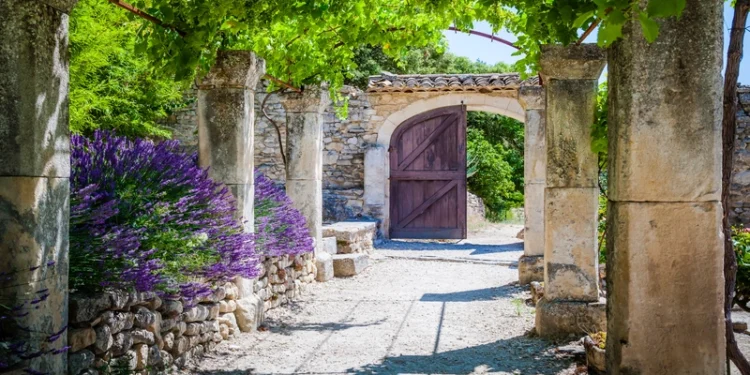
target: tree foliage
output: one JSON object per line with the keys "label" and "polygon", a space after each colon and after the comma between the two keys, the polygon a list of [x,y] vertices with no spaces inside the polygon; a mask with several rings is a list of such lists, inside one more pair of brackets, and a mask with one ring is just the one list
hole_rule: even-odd
{"label": "tree foliage", "polygon": [[523,193],[517,189],[512,179],[513,175],[513,167],[506,161],[508,152],[501,144],[491,144],[479,129],[469,128],[467,132],[467,152],[477,171],[468,180],[468,190],[482,198],[489,211],[487,215],[490,220],[499,220],[504,218],[504,214],[511,208],[520,206],[523,202]]}
{"label": "tree foliage", "polygon": [[91,134],[95,129],[114,130],[119,134],[134,137],[169,138],[170,132],[158,124],[174,109],[183,105],[182,92],[186,85],[153,73],[145,56],[135,54],[136,31],[141,23],[129,20],[124,11],[99,0],[80,0],[71,14],[70,29],[71,76],[70,89],[70,127],[73,132]]}

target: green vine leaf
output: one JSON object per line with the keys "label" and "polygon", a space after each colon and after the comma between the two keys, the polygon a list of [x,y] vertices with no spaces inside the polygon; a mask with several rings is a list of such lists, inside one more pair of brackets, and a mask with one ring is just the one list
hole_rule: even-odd
{"label": "green vine leaf", "polygon": [[679,16],[682,12],[686,5],[686,0],[650,0],[647,6],[647,12],[649,16],[654,17],[664,17]]}
{"label": "green vine leaf", "polygon": [[639,12],[639,21],[645,37],[648,42],[651,43],[655,41],[658,36],[659,30],[659,26],[657,22],[648,16],[648,14],[644,12]]}

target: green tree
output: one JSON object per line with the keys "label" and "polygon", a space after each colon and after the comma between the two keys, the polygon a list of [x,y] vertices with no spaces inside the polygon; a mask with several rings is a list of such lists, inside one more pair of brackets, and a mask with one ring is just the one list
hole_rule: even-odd
{"label": "green tree", "polygon": [[183,105],[182,94],[185,84],[175,82],[170,78],[161,77],[152,73],[146,56],[134,54],[136,32],[141,24],[129,19],[124,11],[99,0],[81,0],[72,11],[70,25],[70,69],[71,73],[70,92],[70,128],[75,133],[90,133],[97,129],[114,130],[121,135],[155,138],[167,138],[171,133],[158,124],[175,108]]}
{"label": "green tree", "polygon": [[468,180],[468,190],[482,198],[489,211],[487,215],[490,220],[503,220],[509,208],[521,206],[523,200],[523,193],[518,191],[512,179],[513,175],[513,167],[506,161],[507,152],[501,144],[491,144],[479,129],[469,128],[467,132],[467,152],[472,165],[477,171]]}

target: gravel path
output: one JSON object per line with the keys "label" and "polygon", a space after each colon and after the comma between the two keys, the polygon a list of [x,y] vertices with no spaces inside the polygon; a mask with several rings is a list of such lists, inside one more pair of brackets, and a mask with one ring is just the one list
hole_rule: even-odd
{"label": "gravel path", "polygon": [[534,326],[533,308],[527,307],[523,300],[529,297],[527,291],[515,285],[518,270],[508,266],[451,261],[430,261],[390,258],[385,255],[437,255],[448,258],[517,259],[520,254],[517,239],[496,237],[495,244],[480,235],[462,244],[408,243],[388,242],[379,248],[370,268],[360,275],[310,286],[302,299],[288,307],[270,311],[267,316],[269,330],[252,334],[243,334],[240,338],[220,344],[216,351],[204,358],[190,374],[238,375],[243,374],[398,374],[402,373],[457,374],[489,373],[504,374],[574,374],[576,366],[573,359],[556,351],[554,344],[527,334]]}

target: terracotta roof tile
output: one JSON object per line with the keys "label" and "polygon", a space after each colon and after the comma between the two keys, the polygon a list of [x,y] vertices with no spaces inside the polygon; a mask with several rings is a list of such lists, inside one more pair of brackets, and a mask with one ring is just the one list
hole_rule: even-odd
{"label": "terracotta roof tile", "polygon": [[484,92],[514,90],[523,85],[539,85],[539,77],[532,77],[522,82],[518,73],[491,73],[489,74],[441,74],[419,75],[399,75],[385,74],[369,77],[368,92],[410,92],[433,91],[471,91]]}

